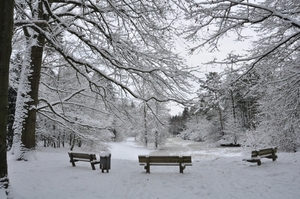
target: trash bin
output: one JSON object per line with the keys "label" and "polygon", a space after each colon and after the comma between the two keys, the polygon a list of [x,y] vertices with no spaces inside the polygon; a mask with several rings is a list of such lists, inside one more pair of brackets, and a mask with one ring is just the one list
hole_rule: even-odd
{"label": "trash bin", "polygon": [[100,168],[102,171],[103,174],[105,169],[107,172],[108,173],[111,166],[111,154],[109,153],[101,153],[100,156]]}

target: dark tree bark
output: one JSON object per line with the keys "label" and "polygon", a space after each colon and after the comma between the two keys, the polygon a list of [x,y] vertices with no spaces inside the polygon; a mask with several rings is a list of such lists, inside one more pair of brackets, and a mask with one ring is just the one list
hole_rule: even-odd
{"label": "dark tree bark", "polygon": [[28,94],[31,98],[32,100],[30,101],[25,105],[28,110],[28,114],[23,124],[23,128],[21,140],[24,147],[28,149],[32,149],[35,148],[35,142],[36,120],[36,109],[38,102],[38,90],[39,86],[40,76],[42,61],[43,47],[45,42],[43,37],[39,34],[37,34],[37,37],[38,45],[32,46],[31,50],[30,61],[31,59],[30,68],[32,72],[28,78],[29,83],[31,88],[29,93]]}
{"label": "dark tree bark", "polygon": [[11,87],[9,87],[8,94],[8,116],[7,133],[7,148],[9,151],[12,147],[13,143],[13,135],[14,135],[13,131],[13,127],[15,112],[16,99],[17,95],[17,91],[16,91]]}
{"label": "dark tree bark", "polygon": [[147,147],[148,145],[148,138],[147,123],[147,115],[146,104],[144,104],[144,146]]}
{"label": "dark tree bark", "polygon": [[[27,60],[29,60],[29,69],[30,73],[27,77],[27,82],[30,89],[25,91],[19,91],[24,92],[24,96],[28,96],[29,100],[25,102],[23,108],[26,113],[23,119],[22,125],[21,136],[21,157],[18,157],[18,159],[23,159],[23,152],[29,149],[30,150],[34,149],[36,144],[36,119],[38,100],[38,95],[40,76],[42,64],[43,50],[44,50],[45,40],[44,36],[38,31],[24,27],[24,32],[27,39],[27,43],[30,47],[29,50],[29,54]],[[41,20],[48,21],[48,16],[44,12],[42,4],[42,1],[39,1],[37,10],[32,12],[32,17]],[[38,23],[35,25],[42,29],[43,29],[45,25],[44,23]],[[22,70],[26,70],[27,69],[23,67]],[[36,43],[33,46],[32,43]],[[31,40],[35,40],[34,42]]]}
{"label": "dark tree bark", "polygon": [[6,136],[7,123],[8,109],[8,87],[9,67],[11,51],[12,45],[11,47],[11,42],[13,31],[13,14],[14,0],[1,0],[0,3],[0,44],[1,42],[0,49],[0,189],[4,188],[7,189],[9,184],[8,175],[7,157]]}

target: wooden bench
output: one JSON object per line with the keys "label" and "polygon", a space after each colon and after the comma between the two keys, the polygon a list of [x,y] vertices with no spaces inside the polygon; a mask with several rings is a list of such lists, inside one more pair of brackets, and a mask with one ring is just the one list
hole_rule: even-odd
{"label": "wooden bench", "polygon": [[192,163],[191,156],[140,156],[142,155],[138,156],[139,162],[141,166],[144,166],[146,173],[150,173],[150,165],[155,166],[179,166],[179,172],[182,173],[186,166],[192,166]]}
{"label": "wooden bench", "polygon": [[86,162],[90,162],[92,169],[95,170],[95,164],[100,164],[100,163],[99,159],[98,161],[95,154],[79,153],[72,152],[68,152],[70,158],[70,162],[71,162],[73,167],[76,167],[75,162],[80,161]]}
{"label": "wooden bench", "polygon": [[269,148],[263,149],[256,151],[252,151],[251,154],[251,159],[243,159],[243,161],[251,162],[254,163],[258,163],[256,164],[261,165],[261,158],[265,158],[272,159],[274,162],[277,158],[277,154],[276,156],[277,148],[277,147],[273,148]]}

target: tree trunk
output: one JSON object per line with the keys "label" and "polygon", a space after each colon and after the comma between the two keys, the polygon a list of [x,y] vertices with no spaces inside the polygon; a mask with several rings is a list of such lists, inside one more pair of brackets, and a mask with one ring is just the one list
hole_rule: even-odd
{"label": "tree trunk", "polygon": [[225,135],[224,130],[223,119],[222,110],[219,104],[218,105],[218,110],[220,123],[221,133],[222,137],[223,136]]}
{"label": "tree trunk", "polygon": [[[6,189],[6,194],[8,194],[7,189],[9,185],[8,174],[7,158],[6,135],[7,124],[8,108],[8,91],[9,71],[9,67],[11,51],[12,45],[11,47],[11,42],[13,31],[12,33],[13,27],[13,13],[14,1],[10,0],[0,0],[0,14],[1,12],[0,21],[0,44],[1,42],[0,49],[0,84],[0,189]],[[2,195],[2,191],[0,191],[1,196]]]}
{"label": "tree trunk", "polygon": [[[70,149],[72,152],[75,146],[76,140],[75,133],[74,136],[71,140],[70,138]],[[71,139],[72,135],[72,133],[70,137]]]}
{"label": "tree trunk", "polygon": [[234,92],[230,89],[231,100],[232,106],[232,110],[234,122],[235,125],[236,123],[236,114],[235,103],[233,93]]}
{"label": "tree trunk", "polygon": [[155,149],[158,149],[158,131],[155,131]]}
{"label": "tree trunk", "polygon": [[37,45],[32,46],[31,51],[31,59],[30,68],[32,72],[28,78],[29,84],[30,84],[30,88],[29,95],[32,100],[29,101],[26,107],[28,108],[28,115],[23,126],[22,138],[22,142],[27,149],[30,149],[35,148],[35,139],[36,117],[36,108],[38,104],[38,93],[40,77],[42,62],[43,49],[45,41],[44,37],[40,34],[38,34],[37,37]]}
{"label": "tree trunk", "polygon": [[144,147],[147,147],[148,145],[148,139],[147,124],[147,115],[146,104],[144,104]]}
{"label": "tree trunk", "polygon": [[[27,150],[31,150],[35,148],[36,143],[35,139],[36,131],[36,108],[38,104],[38,93],[40,77],[42,62],[43,50],[45,42],[43,35],[34,31],[30,29],[24,28],[24,32],[27,39],[27,52],[25,52],[25,57],[22,68],[21,79],[19,84],[17,100],[16,111],[16,117],[14,127],[15,132],[14,139],[14,146],[21,145],[14,148],[13,153],[16,153],[16,159],[25,159],[24,154]],[[47,17],[43,11],[42,2],[38,2],[38,16],[35,18],[47,20],[45,17]],[[36,24],[42,28],[43,28],[43,24]]]}
{"label": "tree trunk", "polygon": [[13,143],[13,134],[14,136],[13,129],[13,125],[15,116],[15,112],[16,102],[17,92],[11,87],[9,87],[8,96],[8,116],[7,133],[7,148],[9,151],[12,147]]}

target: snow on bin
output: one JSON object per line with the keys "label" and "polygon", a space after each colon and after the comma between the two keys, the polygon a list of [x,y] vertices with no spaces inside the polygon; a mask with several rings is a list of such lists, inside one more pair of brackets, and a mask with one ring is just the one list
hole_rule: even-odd
{"label": "snow on bin", "polygon": [[111,166],[111,154],[109,153],[101,153],[100,156],[100,169],[102,169],[102,172],[103,174],[105,169],[107,172],[108,173]]}

